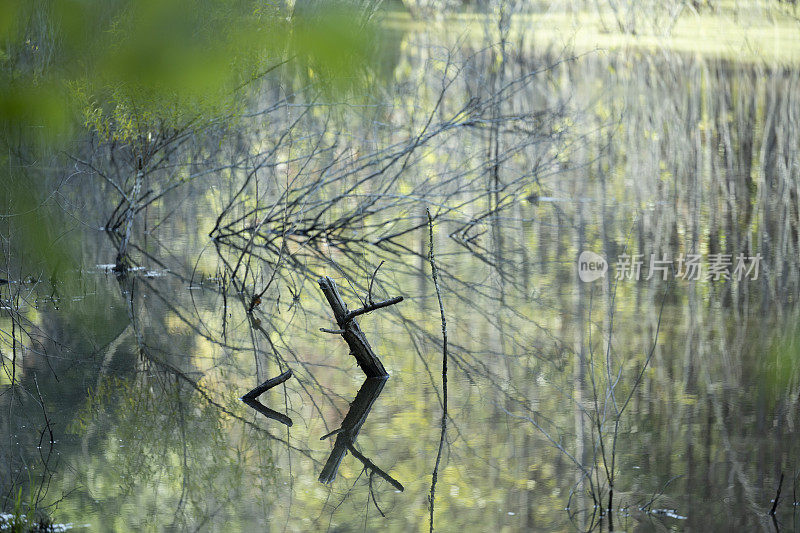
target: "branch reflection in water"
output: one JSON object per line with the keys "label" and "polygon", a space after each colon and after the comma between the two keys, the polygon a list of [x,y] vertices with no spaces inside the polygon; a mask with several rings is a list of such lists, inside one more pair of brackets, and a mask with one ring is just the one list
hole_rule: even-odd
{"label": "branch reflection in water", "polygon": [[367,378],[363,383],[341,424],[340,428],[323,436],[321,441],[336,434],[336,439],[332,450],[319,477],[319,481],[326,484],[332,483],[336,476],[340,465],[348,450],[357,459],[363,464],[365,469],[380,476],[401,492],[405,489],[403,485],[359,452],[354,446],[359,433],[369,414],[372,407],[383,390],[388,378]]}

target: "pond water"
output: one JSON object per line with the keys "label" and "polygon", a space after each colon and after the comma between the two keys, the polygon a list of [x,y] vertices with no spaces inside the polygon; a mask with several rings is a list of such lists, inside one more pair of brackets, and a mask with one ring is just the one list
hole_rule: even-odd
{"label": "pond water", "polygon": [[[134,158],[87,139],[61,174],[71,174],[55,196],[66,235],[60,242],[77,263],[54,278],[15,262],[2,289],[3,374],[0,424],[3,490],[20,485],[58,522],[89,530],[346,531],[412,531],[429,529],[431,484],[442,432],[443,354],[440,310],[430,270],[427,207],[433,216],[434,251],[447,330],[447,421],[434,495],[435,528],[443,531],[750,530],[796,527],[800,382],[798,361],[800,70],[663,52],[590,53],[577,57],[472,46],[450,47],[425,32],[401,32],[386,62],[394,82],[357,103],[339,105],[268,79],[244,116],[222,135],[176,135],[155,140],[128,240],[126,207],[107,180],[133,187]],[[350,309],[400,295],[403,302],[355,318],[391,377],[384,382],[367,381],[340,335],[319,331],[339,328],[316,280],[333,277]],[[260,396],[261,404],[291,419],[291,427],[239,401],[248,390],[288,369],[293,377]],[[588,250],[605,276],[582,282],[577,257]],[[774,520],[768,513],[780,484],[781,496]]]}

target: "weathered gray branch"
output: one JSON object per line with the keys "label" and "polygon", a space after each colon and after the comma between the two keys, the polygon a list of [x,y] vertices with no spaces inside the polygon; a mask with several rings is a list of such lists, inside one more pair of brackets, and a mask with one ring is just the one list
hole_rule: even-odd
{"label": "weathered gray branch", "polygon": [[354,317],[369,311],[397,303],[403,299],[401,297],[369,305],[356,311],[350,312],[343,300],[333,279],[327,276],[319,279],[318,283],[332,310],[342,336],[349,346],[351,354],[355,357],[359,366],[368,377],[386,377],[388,374],[378,357],[372,349]]}

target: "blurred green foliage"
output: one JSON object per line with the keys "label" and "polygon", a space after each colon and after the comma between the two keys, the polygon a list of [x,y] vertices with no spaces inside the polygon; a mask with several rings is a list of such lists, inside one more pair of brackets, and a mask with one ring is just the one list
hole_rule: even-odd
{"label": "blurred green foliage", "polygon": [[314,9],[292,11],[279,3],[255,0],[106,0],[0,0],[0,183],[0,232],[17,246],[12,255],[24,254],[47,263],[47,271],[68,263],[67,245],[53,246],[61,223],[43,209],[55,186],[46,184],[45,160],[88,131],[97,135],[101,141],[112,141],[141,155],[152,137],[191,129],[196,132],[222,119],[231,121],[255,91],[247,91],[267,72],[286,63],[325,86],[341,89],[362,77],[373,49],[367,44],[374,36],[365,17],[336,3],[312,3]]}
{"label": "blurred green foliage", "polygon": [[284,59],[298,59],[319,74],[352,81],[368,62],[373,34],[363,17],[334,3],[293,14],[274,3],[250,0],[141,0],[89,1],[85,0],[35,1],[4,0],[0,12],[0,88],[0,118],[5,133],[29,133],[41,127],[52,141],[52,135],[64,132],[75,110],[87,117],[87,125],[123,141],[153,126],[180,127],[187,120],[215,117],[242,101],[239,90]]}

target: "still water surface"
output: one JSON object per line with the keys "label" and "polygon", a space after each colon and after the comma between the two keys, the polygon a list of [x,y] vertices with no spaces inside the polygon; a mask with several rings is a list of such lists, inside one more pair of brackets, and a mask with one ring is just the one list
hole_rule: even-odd
{"label": "still water surface", "polygon": [[[2,289],[26,293],[22,310],[33,334],[20,340],[17,378],[25,391],[1,395],[3,478],[44,486],[53,519],[90,530],[345,531],[414,531],[428,528],[431,479],[439,443],[442,411],[442,339],[438,305],[428,263],[427,206],[435,214],[435,252],[449,337],[447,432],[435,495],[436,527],[443,531],[689,530],[694,531],[772,529],[769,512],[782,473],[785,480],[776,522],[789,531],[797,525],[799,367],[797,334],[800,108],[799,70],[660,53],[589,54],[545,70],[551,55],[511,54],[500,72],[490,74],[493,55],[464,48],[452,61],[464,67],[454,75],[439,45],[428,34],[404,34],[392,63],[398,87],[373,106],[334,112],[293,102],[269,107],[281,92],[268,86],[253,108],[270,110],[241,121],[235,148],[251,154],[275,148],[269,163],[237,198],[248,169],[232,168],[191,179],[137,215],[130,255],[136,267],[122,277],[113,271],[118,244],[101,230],[113,209],[112,192],[87,178],[64,189],[66,210],[80,218],[77,283],[25,283],[25,273]],[[340,336],[319,331],[337,327],[316,280],[325,274],[336,280],[351,310],[368,297],[370,279],[382,260],[371,290],[375,300],[404,295],[404,302],[357,318],[391,377],[384,383],[367,382]],[[188,144],[150,177],[153,183],[184,171],[192,176],[235,152]],[[732,274],[739,254],[762,257],[757,278],[704,280],[714,254],[730,255]],[[291,418],[291,427],[257,413],[238,399],[253,386],[290,368],[294,377],[259,397],[264,405]],[[429,117],[435,136],[370,180],[358,181],[378,165],[364,153],[389,153],[422,132]],[[703,270],[699,280],[681,279],[671,269],[648,278],[651,254],[663,261],[698,253]],[[608,260],[607,276],[586,284],[578,279],[577,256],[587,249]],[[642,254],[641,279],[614,280],[621,254]],[[352,446],[335,469],[325,464],[341,435]],[[207,236],[232,197],[236,201],[215,241]],[[271,211],[269,200],[303,184],[313,184]],[[330,148],[310,163],[302,157],[319,143]],[[454,81],[435,108],[443,76]],[[238,268],[238,248],[256,245]],[[337,173],[346,177],[320,185],[313,180]],[[474,98],[490,102],[477,109],[463,107]],[[600,512],[608,506],[610,477],[614,488],[611,513]],[[497,106],[486,94],[506,90]]]}

